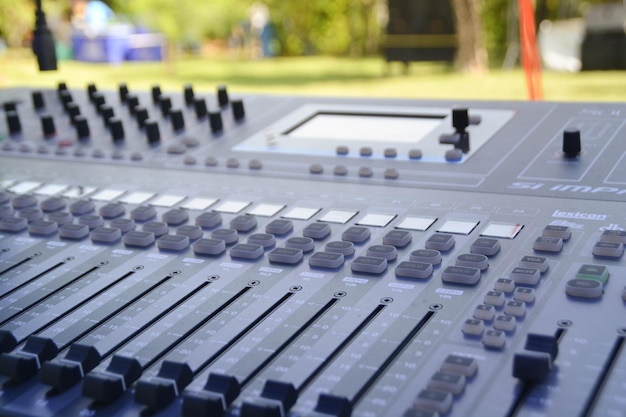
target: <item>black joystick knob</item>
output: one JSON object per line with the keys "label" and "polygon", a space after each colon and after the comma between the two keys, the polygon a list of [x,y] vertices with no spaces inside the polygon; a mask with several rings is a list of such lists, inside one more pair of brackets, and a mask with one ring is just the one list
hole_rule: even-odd
{"label": "black joystick knob", "polygon": [[118,87],[119,97],[121,102],[124,103],[125,103],[129,94],[129,90],[127,84],[125,83],[120,83]]}
{"label": "black joystick knob", "polygon": [[42,116],[41,117],[41,122],[42,130],[44,137],[49,137],[54,136],[56,132],[55,123],[53,117],[50,115],[44,115]]}
{"label": "black joystick knob", "polygon": [[78,141],[82,141],[90,137],[90,131],[87,119],[83,116],[78,116],[74,119],[74,123],[76,130]]}
{"label": "black joystick knob", "polygon": [[566,128],[563,133],[563,144],[562,148],[563,154],[567,157],[571,158],[575,157],[579,155],[581,151],[581,141],[580,130],[576,128]]}
{"label": "black joystick knob", "polygon": [[113,117],[109,121],[109,126],[111,134],[111,137],[114,143],[118,143],[124,140],[125,135],[123,126],[122,121],[118,118]]}
{"label": "black joystick knob", "polygon": [[22,128],[18,113],[15,111],[9,111],[7,112],[6,113],[6,119],[9,130],[9,134],[12,135],[16,135],[22,132]]}
{"label": "black joystick knob", "polygon": [[194,107],[197,119],[202,119],[206,117],[208,113],[208,109],[204,98],[195,98],[194,101]]}
{"label": "black joystick knob", "polygon": [[229,100],[228,92],[226,86],[223,86],[223,85],[218,87],[217,96],[218,103],[220,107],[223,107],[229,104]]}
{"label": "black joystick knob", "polygon": [[159,85],[153,85],[151,88],[151,93],[152,99],[154,104],[158,104],[161,97],[162,93],[161,89]]}
{"label": "black joystick knob", "polygon": [[36,91],[32,92],[32,100],[33,106],[35,110],[40,110],[44,108],[45,104],[43,94],[41,91]]}
{"label": "black joystick knob", "polygon": [[239,121],[243,120],[245,117],[245,111],[244,107],[243,102],[242,100],[232,100],[231,104],[233,116],[234,120]]}
{"label": "black joystick knob", "polygon": [[458,133],[464,132],[469,125],[469,114],[467,108],[454,108],[452,111],[452,124],[455,129]]}
{"label": "black joystick knob", "polygon": [[145,126],[147,140],[150,145],[155,145],[159,144],[161,136],[160,135],[159,124],[154,120],[150,119],[146,121]]}
{"label": "black joystick knob", "polygon": [[193,86],[190,84],[186,84],[184,87],[184,95],[185,103],[187,106],[191,106],[194,102],[195,95],[194,93]]}
{"label": "black joystick knob", "polygon": [[217,133],[222,131],[223,130],[223,126],[222,117],[220,112],[210,112],[209,115],[209,120],[210,128],[213,133]]}
{"label": "black joystick knob", "polygon": [[170,111],[170,118],[172,125],[173,130],[177,132],[183,130],[185,126],[183,113],[181,109],[174,109]]}
{"label": "black joystick knob", "polygon": [[148,110],[144,107],[137,107],[135,110],[135,116],[138,124],[140,128],[144,128],[145,127],[145,123],[149,118]]}

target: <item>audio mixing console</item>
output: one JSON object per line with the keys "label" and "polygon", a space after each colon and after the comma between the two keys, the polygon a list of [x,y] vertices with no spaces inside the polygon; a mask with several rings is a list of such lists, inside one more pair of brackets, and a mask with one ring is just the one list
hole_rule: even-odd
{"label": "audio mixing console", "polygon": [[0,415],[12,417],[91,416],[254,417],[626,416],[626,204],[626,105],[622,103],[466,102],[237,95],[221,86],[216,94],[196,92],[189,84],[180,91],[135,91],[124,83],[115,91],[59,83],[57,88],[34,90],[23,88],[0,90],[0,311]]}

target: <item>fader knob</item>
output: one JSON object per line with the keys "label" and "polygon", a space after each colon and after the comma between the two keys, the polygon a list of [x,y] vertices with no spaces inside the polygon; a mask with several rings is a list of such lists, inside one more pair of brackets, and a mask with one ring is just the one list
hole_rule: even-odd
{"label": "fader knob", "polygon": [[229,100],[228,92],[226,86],[223,86],[223,85],[218,87],[217,96],[218,103],[220,107],[223,107],[229,104]]}
{"label": "fader knob", "polygon": [[581,150],[581,143],[580,130],[576,128],[566,128],[563,133],[563,144],[562,151],[565,156],[571,158],[575,157],[580,154]]}
{"label": "fader knob", "polygon": [[57,91],[59,95],[63,91],[67,91],[68,89],[68,88],[65,82],[59,82],[57,86]]}
{"label": "fader knob", "polygon": [[105,98],[103,94],[99,92],[96,92],[92,94],[92,102],[99,113],[101,113],[103,105],[104,107],[106,103],[106,102]]}
{"label": "fader knob", "polygon": [[109,119],[109,126],[113,142],[118,143],[123,140],[125,136],[124,132],[124,128],[122,122],[119,118],[113,118]]}
{"label": "fader knob", "polygon": [[154,104],[158,104],[161,97],[162,93],[160,86],[156,85],[153,85],[151,88],[151,93],[152,99]]}
{"label": "fader knob", "polygon": [[145,124],[145,128],[147,140],[150,145],[155,145],[159,144],[160,140],[160,132],[158,123],[154,120],[148,119]]}
{"label": "fader knob", "polygon": [[75,103],[72,102],[67,105],[66,111],[69,117],[72,124],[76,123],[75,122],[76,117],[80,115],[81,114],[79,106]]}
{"label": "fader knob", "polygon": [[63,90],[59,92],[59,98],[62,104],[64,109],[66,109],[68,104],[74,101],[73,100],[71,93],[67,90]]}
{"label": "fader knob", "polygon": [[101,114],[105,125],[108,126],[110,122],[110,121],[115,115],[113,107],[108,105],[105,105],[101,107]]}
{"label": "fader knob", "polygon": [[195,103],[194,102],[195,95],[194,93],[193,86],[190,84],[186,84],[184,87],[184,95],[185,103],[188,107]]}
{"label": "fader knob", "polygon": [[165,117],[169,114],[172,107],[172,103],[171,98],[163,96],[159,98],[159,106],[163,117]]}
{"label": "fader knob", "polygon": [[94,83],[90,83],[87,87],[87,93],[90,99],[90,101],[93,101],[93,94],[97,92],[97,88],[95,84]]}
{"label": "fader knob", "polygon": [[141,129],[145,127],[145,123],[149,118],[148,110],[144,107],[137,107],[135,110],[135,115],[137,122]]}
{"label": "fader knob", "polygon": [[21,133],[22,129],[21,124],[18,113],[15,111],[10,111],[6,112],[6,119],[9,130],[9,134],[11,135],[15,135]]}
{"label": "fader knob", "polygon": [[41,91],[36,91],[32,92],[32,100],[33,106],[35,110],[40,110],[44,108],[45,104],[43,95]]}
{"label": "fader knob", "polygon": [[119,97],[121,102],[124,103],[125,103],[129,94],[129,90],[126,83],[120,83],[118,87]]}
{"label": "fader knob", "polygon": [[465,131],[465,128],[469,126],[469,117],[468,108],[453,108],[452,113],[452,124],[456,131],[460,133]]}
{"label": "fader knob", "polygon": [[55,123],[53,117],[50,115],[45,115],[41,116],[41,123],[43,135],[46,137],[54,136],[56,132]]}
{"label": "fader knob", "polygon": [[87,119],[83,116],[80,115],[74,118],[74,123],[76,130],[78,140],[81,141],[87,139],[90,135],[90,131]]}
{"label": "fader knob", "polygon": [[239,121],[244,119],[245,117],[245,111],[243,103],[243,101],[239,99],[240,100],[232,100],[231,104],[233,116],[234,120]]}
{"label": "fader knob", "polygon": [[5,102],[3,105],[3,107],[5,112],[15,111],[17,110],[16,103],[14,102]]}
{"label": "fader knob", "polygon": [[177,132],[183,130],[185,126],[183,114],[181,109],[173,109],[170,113],[170,118],[173,130]]}
{"label": "fader knob", "polygon": [[136,109],[139,105],[139,100],[138,96],[133,94],[129,94],[127,97],[127,105],[131,114],[135,114]]}
{"label": "fader knob", "polygon": [[220,132],[223,130],[223,126],[222,117],[220,112],[210,112],[209,115],[209,122],[211,130],[214,133]]}

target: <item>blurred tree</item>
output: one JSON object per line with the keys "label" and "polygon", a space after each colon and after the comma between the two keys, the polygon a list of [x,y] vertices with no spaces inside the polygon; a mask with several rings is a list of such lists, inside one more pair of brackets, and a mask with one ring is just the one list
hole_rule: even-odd
{"label": "blurred tree", "polygon": [[457,56],[457,65],[462,71],[466,71],[474,73],[481,73],[487,70],[488,58],[487,50],[485,45],[480,6],[482,2],[481,0],[452,0],[452,4],[454,11],[457,30],[458,47]]}
{"label": "blurred tree", "polygon": [[30,34],[33,28],[34,20],[34,2],[17,2],[14,0],[0,0],[0,38],[3,38],[9,47],[21,47],[30,38]]}

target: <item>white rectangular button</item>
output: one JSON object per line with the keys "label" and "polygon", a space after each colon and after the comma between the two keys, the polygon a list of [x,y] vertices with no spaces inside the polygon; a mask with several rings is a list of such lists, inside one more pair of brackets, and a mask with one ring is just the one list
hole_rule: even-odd
{"label": "white rectangular button", "polygon": [[20,182],[10,187],[9,190],[10,191],[17,194],[22,194],[29,193],[40,187],[43,184],[39,182],[29,181],[23,181],[25,182]]}
{"label": "white rectangular button", "polygon": [[470,234],[473,229],[478,225],[477,221],[448,220],[444,224],[438,231],[438,232],[467,235]]}
{"label": "white rectangular button", "polygon": [[318,208],[295,207],[289,211],[285,214],[280,217],[284,218],[298,220],[308,220],[316,214],[322,209]]}
{"label": "white rectangular button", "polygon": [[160,195],[153,201],[150,204],[154,206],[165,207],[172,207],[181,202],[186,198],[185,196],[169,195]]}
{"label": "white rectangular button", "polygon": [[216,203],[219,199],[206,198],[202,198],[198,197],[190,200],[182,204],[181,207],[190,210],[204,210]]}
{"label": "white rectangular button", "polygon": [[238,213],[244,209],[251,204],[251,202],[237,201],[225,201],[213,210],[217,212],[230,213],[234,214]]}
{"label": "white rectangular button", "polygon": [[371,214],[367,214],[355,224],[359,225],[377,227],[386,227],[397,215],[378,214],[374,214],[370,213]]}
{"label": "white rectangular button", "polygon": [[154,197],[155,195],[154,193],[144,192],[132,192],[120,198],[121,202],[129,204],[136,204],[138,205],[143,203]]}
{"label": "white rectangular button", "polygon": [[52,196],[60,193],[64,191],[69,187],[68,185],[56,184],[47,184],[40,188],[35,191],[35,193],[39,195]]}
{"label": "white rectangular button", "polygon": [[101,201],[111,201],[121,196],[126,192],[122,190],[110,189],[102,189],[91,196],[91,199]]}
{"label": "white rectangular button", "polygon": [[285,207],[284,205],[263,203],[258,205],[249,211],[248,214],[253,215],[265,217],[272,217],[280,211]]}
{"label": "white rectangular button", "polygon": [[335,210],[331,210],[326,213],[323,217],[319,219],[319,221],[331,223],[335,223],[344,224],[352,218],[358,213],[357,211]]}
{"label": "white rectangular button", "polygon": [[398,229],[403,229],[419,231],[424,231],[428,229],[437,219],[436,217],[424,217],[408,216],[403,220],[395,227]]}

